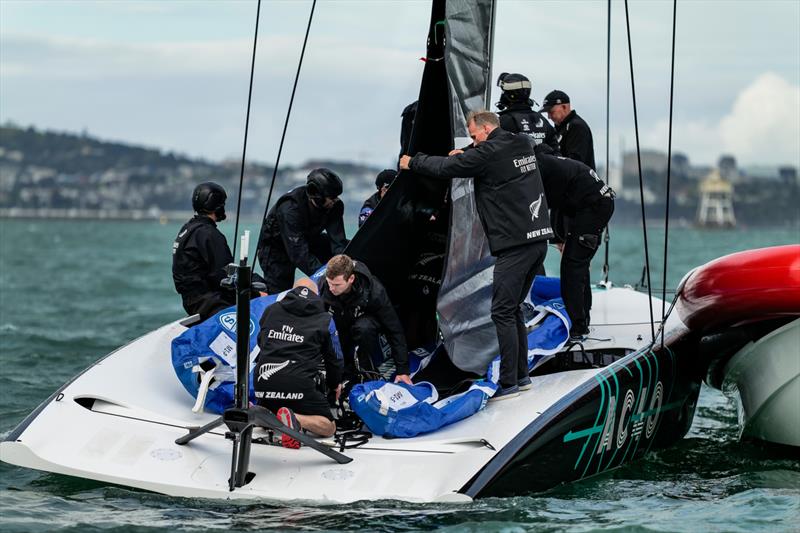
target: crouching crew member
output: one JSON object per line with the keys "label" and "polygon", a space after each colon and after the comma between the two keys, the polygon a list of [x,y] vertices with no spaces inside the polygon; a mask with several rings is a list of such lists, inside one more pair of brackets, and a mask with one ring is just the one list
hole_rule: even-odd
{"label": "crouching crew member", "polygon": [[[274,412],[283,423],[297,430],[303,429],[324,437],[332,436],[336,429],[329,404],[324,394],[316,388],[315,380],[323,359],[326,372],[326,379],[329,390],[335,390],[337,399],[341,389],[341,361],[337,358],[329,332],[330,318],[312,283],[307,286],[299,286],[287,292],[283,299],[268,307],[261,318],[258,344],[260,349],[254,373],[254,389],[258,404]],[[301,445],[298,441],[283,434],[282,443],[285,447],[296,448]]]}
{"label": "crouching crew member", "polygon": [[560,268],[562,298],[567,312],[572,322],[570,334],[572,340],[579,340],[588,333],[592,299],[590,279],[590,262],[599,247],[602,232],[608,223],[614,211],[614,192],[597,175],[594,170],[579,161],[547,154],[542,150],[537,150],[537,158],[549,206],[564,216],[569,217],[568,230],[563,247]]}
{"label": "crouching crew member", "polygon": [[344,206],[339,198],[343,189],[341,180],[332,170],[320,168],[312,171],[308,176],[306,185],[298,187],[281,197],[268,213],[260,232],[258,260],[264,275],[268,294],[276,293],[292,288],[296,267],[307,275],[313,275],[333,255],[342,252],[347,244],[343,219]]}
{"label": "crouching crew member", "polygon": [[397,171],[390,169],[385,169],[379,173],[376,177],[375,183],[377,191],[366,200],[363,205],[359,214],[358,225],[360,227],[364,224],[366,220],[372,213],[384,196],[397,175]]}
{"label": "crouching crew member", "polygon": [[492,319],[496,328],[501,357],[499,389],[492,399],[501,399],[516,396],[520,388],[530,388],[527,364],[527,334],[520,305],[524,301],[536,272],[540,268],[546,253],[546,242],[552,235],[547,212],[548,208],[532,144],[527,136],[510,133],[500,128],[496,114],[486,111],[470,113],[467,124],[474,148],[451,151],[449,157],[431,156],[420,153],[411,158],[407,155],[401,157],[400,168],[435,177],[474,177],[477,210],[488,240],[491,253],[496,257],[492,289]]}
{"label": "crouching crew member", "polygon": [[354,357],[358,357],[358,365],[364,369],[373,369],[372,354],[380,349],[378,337],[382,332],[387,339],[396,368],[395,382],[412,383],[409,376],[408,351],[402,325],[382,284],[369,270],[363,262],[352,260],[349,256],[342,254],[333,257],[328,263],[321,289],[321,294],[325,304],[334,319],[345,359],[345,379],[352,379],[356,377],[356,371]]}
{"label": "crouching crew member", "polygon": [[233,262],[233,257],[225,237],[217,227],[217,223],[226,219],[225,206],[227,196],[225,190],[218,184],[211,182],[198,184],[192,195],[192,206],[197,215],[182,226],[173,244],[173,260],[172,269],[173,279],[176,290],[181,296],[184,309],[190,315],[199,314],[203,320],[220,310],[235,304],[236,296],[234,290],[221,287],[220,282],[226,277],[225,266]]}
{"label": "crouching crew member", "polygon": [[498,114],[501,128],[512,133],[522,133],[529,136],[536,145],[544,143],[550,146],[557,155],[559,151],[559,144],[555,129],[543,115],[532,109],[534,101],[530,99],[532,85],[528,78],[520,74],[512,73],[513,74],[504,73],[499,76],[497,85],[501,88],[502,92],[499,102],[495,104],[499,110]]}

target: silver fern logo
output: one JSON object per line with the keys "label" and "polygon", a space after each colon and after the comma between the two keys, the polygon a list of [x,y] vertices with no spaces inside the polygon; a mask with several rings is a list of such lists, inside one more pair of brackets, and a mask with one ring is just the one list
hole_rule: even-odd
{"label": "silver fern logo", "polygon": [[266,381],[281,370],[288,366],[292,362],[289,360],[287,360],[282,363],[267,363],[263,364],[259,367],[259,371],[258,380],[262,380]]}
{"label": "silver fern logo", "polygon": [[543,195],[544,194],[540,193],[539,198],[535,201],[530,204],[529,207],[532,217],[532,221],[534,221],[538,218],[542,203],[543,199]]}

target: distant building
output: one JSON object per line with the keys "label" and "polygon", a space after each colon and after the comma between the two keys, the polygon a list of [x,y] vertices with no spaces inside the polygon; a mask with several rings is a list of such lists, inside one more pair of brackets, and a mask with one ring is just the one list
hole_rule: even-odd
{"label": "distant building", "polygon": [[733,185],[728,181],[722,178],[719,170],[713,170],[700,184],[700,202],[697,214],[697,225],[704,227],[734,227],[736,223],[733,208]]}

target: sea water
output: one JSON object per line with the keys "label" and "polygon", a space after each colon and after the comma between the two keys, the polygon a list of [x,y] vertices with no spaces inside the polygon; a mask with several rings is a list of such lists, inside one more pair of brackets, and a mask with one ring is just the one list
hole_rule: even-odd
{"label": "sea water", "polygon": [[[692,430],[678,445],[603,475],[534,495],[480,500],[470,504],[412,504],[384,501],[329,507],[243,503],[176,498],[0,464],[0,531],[37,532],[53,531],[104,532],[196,531],[325,530],[410,531],[440,529],[447,531],[798,531],[800,527],[800,459],[774,447],[738,441],[735,406],[719,392],[703,386]],[[26,415],[68,379],[113,349],[184,314],[171,281],[171,243],[183,221],[155,222],[0,220],[0,438],[4,438]],[[666,286],[672,290],[689,269],[724,254],[751,248],[800,242],[798,229],[757,229],[717,231],[670,228]],[[642,228],[612,227],[609,250],[610,278],[615,284],[639,284],[645,262]],[[662,290],[664,227],[648,227],[650,282],[656,292]],[[546,264],[548,273],[558,273],[558,252],[551,247]],[[604,253],[602,248],[593,263],[593,280],[600,280]],[[232,244],[233,220],[221,224]],[[243,226],[257,234],[257,224],[246,222]]]}

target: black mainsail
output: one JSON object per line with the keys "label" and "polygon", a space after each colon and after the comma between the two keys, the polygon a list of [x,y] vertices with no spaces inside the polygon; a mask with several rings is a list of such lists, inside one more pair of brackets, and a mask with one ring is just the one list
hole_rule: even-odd
{"label": "black mainsail", "polygon": [[[471,179],[439,180],[402,170],[399,177],[348,247],[347,254],[366,263],[385,285],[403,320],[410,348],[436,344],[440,330],[451,361],[462,370],[482,374],[498,350],[495,330],[489,318],[493,261],[476,209]],[[433,0],[428,37],[426,62],[408,151],[410,155],[420,152],[444,156],[454,148],[456,139],[467,137],[465,118],[469,111],[488,107],[494,9],[494,0]]]}

